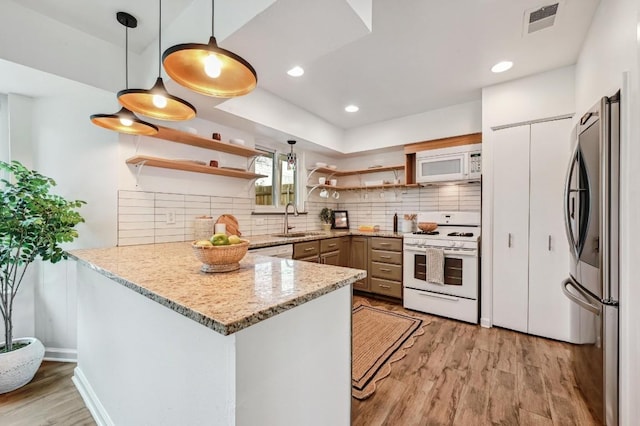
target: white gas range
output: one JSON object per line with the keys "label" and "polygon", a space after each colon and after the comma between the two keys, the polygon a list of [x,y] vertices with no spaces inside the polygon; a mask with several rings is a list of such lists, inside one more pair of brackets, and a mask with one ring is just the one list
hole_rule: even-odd
{"label": "white gas range", "polygon": [[[456,319],[477,324],[479,317],[479,257],[480,225],[481,216],[479,212],[423,212],[418,214],[418,222],[438,222],[438,228],[432,233],[419,232],[404,234],[403,245],[404,270],[403,275],[403,303],[405,308]],[[427,270],[428,256],[437,256],[441,249],[443,258],[443,284],[430,281],[431,273]]]}

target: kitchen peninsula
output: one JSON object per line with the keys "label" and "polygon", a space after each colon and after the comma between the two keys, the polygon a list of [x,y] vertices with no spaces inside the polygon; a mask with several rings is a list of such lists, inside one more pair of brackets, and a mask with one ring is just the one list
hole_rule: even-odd
{"label": "kitchen peninsula", "polygon": [[345,425],[350,424],[351,364],[351,283],[366,276],[366,271],[246,254],[239,271],[221,274],[200,273],[200,264],[193,254],[189,243],[168,243],[74,251],[70,255],[77,260],[78,312],[78,361],[74,381],[98,424],[198,424],[231,425],[322,424]]}

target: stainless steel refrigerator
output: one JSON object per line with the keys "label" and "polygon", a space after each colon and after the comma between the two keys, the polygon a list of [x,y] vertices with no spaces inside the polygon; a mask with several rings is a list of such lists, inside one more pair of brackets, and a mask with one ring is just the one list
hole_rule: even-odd
{"label": "stainless steel refrigerator", "polygon": [[603,425],[618,425],[618,343],[619,263],[619,162],[620,128],[620,91],[613,96],[603,98],[582,116],[576,128],[577,143],[568,170],[565,192],[565,217],[567,234],[572,255],[569,276],[562,284],[562,290],[567,297],[581,307],[579,316],[580,344],[573,346],[573,368],[578,386],[586,399],[593,414]]}

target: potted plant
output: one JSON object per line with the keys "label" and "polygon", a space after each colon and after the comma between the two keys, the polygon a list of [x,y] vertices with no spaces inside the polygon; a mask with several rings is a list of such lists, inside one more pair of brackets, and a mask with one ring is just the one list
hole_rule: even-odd
{"label": "potted plant", "polygon": [[2,191],[0,207],[0,310],[4,324],[4,342],[0,342],[0,394],[19,388],[30,381],[39,367],[44,355],[44,346],[37,338],[26,338],[14,339],[12,317],[15,298],[28,268],[37,258],[54,263],[67,258],[67,254],[59,244],[73,241],[78,235],[74,227],[84,220],[75,209],[86,203],[82,201],[68,201],[61,197],[50,193],[51,188],[56,185],[54,180],[28,169],[18,162],[6,163],[0,161],[0,187]]}
{"label": "potted plant", "polygon": [[333,210],[329,208],[325,207],[320,211],[319,216],[320,218],[322,223],[322,227],[323,231],[328,231],[331,229],[333,218]]}

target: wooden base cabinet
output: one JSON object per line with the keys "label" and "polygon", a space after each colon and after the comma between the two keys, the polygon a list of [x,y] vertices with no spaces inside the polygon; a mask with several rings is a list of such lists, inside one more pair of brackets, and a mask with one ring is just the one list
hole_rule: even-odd
{"label": "wooden base cabinet", "polygon": [[569,249],[564,230],[563,203],[564,180],[570,152],[571,120],[565,119],[515,127],[494,131],[493,138],[493,324],[499,326],[523,332],[565,341],[571,341],[571,303],[562,293],[560,284],[569,272]]}
{"label": "wooden base cabinet", "polygon": [[396,298],[402,298],[402,239],[394,238],[371,237],[369,258],[370,290],[373,293]]}
{"label": "wooden base cabinet", "polygon": [[[368,237],[360,236],[352,236],[351,239],[350,262],[349,266],[357,269],[368,270],[368,257],[369,253],[368,244]],[[357,281],[352,285],[355,290],[370,291],[370,278],[369,273],[364,279]]]}

